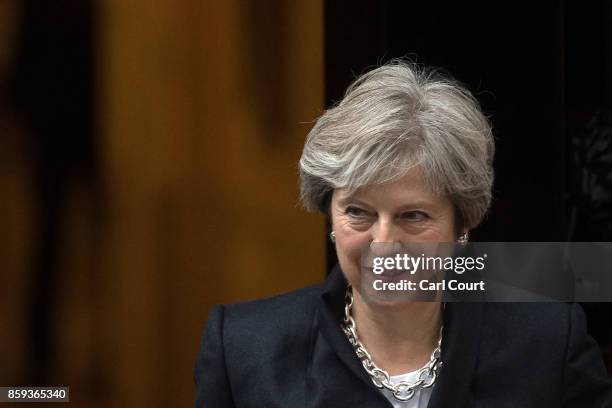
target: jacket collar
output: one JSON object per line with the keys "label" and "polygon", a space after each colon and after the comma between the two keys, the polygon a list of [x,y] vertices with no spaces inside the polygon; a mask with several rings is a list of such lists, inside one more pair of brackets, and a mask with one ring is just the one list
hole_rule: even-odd
{"label": "jacket collar", "polygon": [[[471,396],[469,392],[477,361],[484,305],[482,302],[472,303],[463,303],[455,302],[446,304],[443,316],[444,327],[441,351],[443,364],[440,376],[435,384],[428,408],[453,408],[465,406]],[[359,378],[369,387],[384,399],[384,397],[373,384],[340,328],[344,313],[344,297],[348,282],[340,268],[337,264],[327,279],[319,304],[318,312],[322,334],[331,347],[343,363]]]}
{"label": "jacket collar", "polygon": [[341,329],[341,324],[344,314],[344,302],[346,290],[348,283],[343,273],[337,264],[329,275],[319,302],[318,313],[319,326],[323,337],[327,342],[333,351],[355,376],[359,378],[364,386],[371,389],[371,400],[363,401],[370,406],[391,406],[385,396],[375,387],[370,378]]}

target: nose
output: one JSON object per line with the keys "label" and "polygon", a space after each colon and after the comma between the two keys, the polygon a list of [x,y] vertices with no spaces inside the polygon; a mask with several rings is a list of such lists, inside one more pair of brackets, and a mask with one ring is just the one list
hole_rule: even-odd
{"label": "nose", "polygon": [[393,220],[387,217],[379,217],[376,223],[372,226],[371,235],[371,242],[376,244],[381,243],[389,243],[400,242],[399,228],[393,221]]}
{"label": "nose", "polygon": [[370,250],[374,256],[387,257],[392,256],[400,251],[401,247],[401,229],[393,221],[393,219],[384,217],[380,217],[372,227],[370,246]]}

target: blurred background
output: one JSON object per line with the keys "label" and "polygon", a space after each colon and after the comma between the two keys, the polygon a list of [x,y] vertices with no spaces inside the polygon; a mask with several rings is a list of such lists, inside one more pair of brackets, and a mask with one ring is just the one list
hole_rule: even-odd
{"label": "blurred background", "polygon": [[[323,280],[334,259],[323,216],[304,213],[298,204],[297,163],[305,136],[323,109],[338,100],[354,76],[391,58],[406,56],[417,62],[445,68],[472,90],[493,122],[497,143],[495,201],[488,220],[472,234],[472,240],[513,241],[612,241],[612,6],[603,0],[582,3],[565,1],[493,3],[468,2],[441,4],[383,1],[313,0],[220,1],[6,0],[0,1],[0,319],[0,385],[70,385],[72,407],[127,406],[142,407],[193,406],[194,390],[191,372],[208,312],[213,304],[235,302],[276,294]],[[612,368],[611,307],[607,304],[586,304],[590,329]]]}

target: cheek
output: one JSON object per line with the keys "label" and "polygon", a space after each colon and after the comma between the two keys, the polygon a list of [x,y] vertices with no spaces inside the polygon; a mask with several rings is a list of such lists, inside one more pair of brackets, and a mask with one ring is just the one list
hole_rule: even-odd
{"label": "cheek", "polygon": [[348,232],[346,230],[338,229],[336,235],[336,250],[340,266],[347,279],[354,287],[359,287],[358,283],[361,275],[360,268],[361,265],[362,249],[368,242],[367,235],[362,233]]}
{"label": "cheek", "polygon": [[337,243],[336,247],[339,257],[341,256],[346,259],[351,259],[351,261],[358,261],[360,257],[361,253],[361,249],[363,246],[363,240],[353,235],[340,235],[335,243]]}
{"label": "cheek", "polygon": [[336,232],[336,248],[339,256],[352,261],[359,261],[362,248],[369,243],[368,227],[356,228],[356,225],[341,216],[334,225],[334,229]]}
{"label": "cheek", "polygon": [[421,234],[419,235],[418,240],[421,240],[425,242],[452,242],[455,240],[454,225],[443,222],[431,226]]}
{"label": "cheek", "polygon": [[437,234],[436,240],[440,242],[454,242],[456,239],[456,230],[454,215],[451,211],[440,221],[436,232]]}

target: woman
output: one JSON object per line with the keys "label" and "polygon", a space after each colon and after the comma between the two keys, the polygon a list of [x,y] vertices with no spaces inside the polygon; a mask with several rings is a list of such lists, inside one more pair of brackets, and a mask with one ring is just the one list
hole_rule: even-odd
{"label": "woman", "polygon": [[415,242],[466,242],[469,231],[481,222],[491,202],[494,143],[489,123],[469,92],[453,81],[396,60],[362,76],[349,87],[343,100],[320,117],[308,136],[300,162],[301,200],[307,209],[323,211],[331,220],[330,238],[335,244],[339,262],[325,283],[280,296],[241,304],[215,307],[211,312],[194,372],[198,407],[523,407],[612,407],[612,391],[596,345],[585,331],[584,316],[579,306],[562,303],[529,304],[366,301],[362,280],[361,249],[378,243]]}

